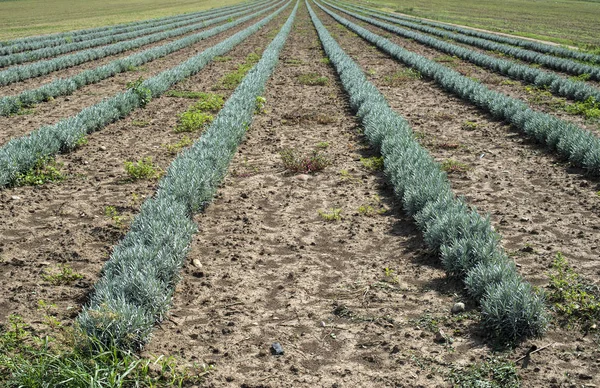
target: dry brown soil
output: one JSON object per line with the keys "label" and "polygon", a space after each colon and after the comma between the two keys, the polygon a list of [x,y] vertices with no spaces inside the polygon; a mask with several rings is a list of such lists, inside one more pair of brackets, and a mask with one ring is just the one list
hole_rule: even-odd
{"label": "dry brown soil", "polygon": [[[368,169],[362,161],[377,154],[368,147],[333,68],[327,62],[305,7],[301,4],[294,27],[281,54],[281,60],[265,90],[265,112],[256,116],[213,203],[195,219],[199,226],[168,318],[158,327],[143,354],[175,355],[180,362],[215,365],[203,386],[212,387],[447,387],[449,372],[495,356],[518,360],[531,346],[554,345],[516,365],[524,387],[590,387],[600,385],[600,349],[596,337],[553,325],[543,339],[529,340],[511,351],[496,355],[478,325],[477,306],[466,300],[460,284],[447,278],[437,257],[428,252],[414,223],[403,213],[381,171]],[[449,174],[454,190],[489,215],[526,279],[543,288],[548,284],[548,272],[557,252],[563,252],[576,271],[597,283],[600,278],[598,217],[600,213],[599,183],[559,160],[514,130],[421,78],[390,82],[388,77],[406,68],[380,52],[318,10],[321,20],[385,95],[393,109],[405,117],[436,160],[452,158],[469,166],[466,172]],[[161,145],[178,141],[183,135],[172,133],[178,116],[192,101],[164,96],[126,118],[91,135],[86,146],[58,158],[69,177],[61,183],[8,189],[0,192],[0,284],[0,322],[10,314],[19,314],[38,331],[47,330],[45,314],[68,325],[79,311],[113,247],[126,232],[128,221],[137,211],[142,200],[154,193],[156,181],[127,181],[122,162],[151,155],[164,170],[173,158]],[[251,52],[260,53],[290,13],[286,12],[228,54],[232,61],[212,63],[177,89],[209,92],[218,79],[232,70]],[[279,153],[288,147],[307,153],[318,150],[331,162],[323,171],[305,176],[285,171]],[[60,264],[67,264],[85,277],[71,285],[53,286],[41,278],[44,273],[55,271]],[[298,78],[311,73],[328,78],[325,85],[305,85]],[[123,227],[104,215],[105,206],[114,206],[124,217]],[[318,212],[341,208],[340,220],[326,221]],[[467,313],[452,316],[450,308],[457,301],[466,301]],[[436,342],[434,321],[454,342]],[[286,354],[272,356],[270,346],[277,341]],[[57,307],[38,308],[40,299]],[[98,92],[106,94],[112,90],[108,82]],[[464,126],[466,121],[478,123],[474,128]]]}

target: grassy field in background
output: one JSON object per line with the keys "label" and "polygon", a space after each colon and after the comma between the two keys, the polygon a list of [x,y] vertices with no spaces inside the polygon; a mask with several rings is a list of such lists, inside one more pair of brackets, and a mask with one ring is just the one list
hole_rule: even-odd
{"label": "grassy field in background", "polygon": [[600,1],[552,0],[367,0],[352,0],[353,3],[381,8],[387,11],[393,11],[448,22],[539,39],[547,40],[563,44],[582,46],[591,45],[600,47]]}
{"label": "grassy field in background", "polygon": [[173,15],[240,3],[244,0],[78,0],[0,0],[0,41],[19,37],[44,34],[78,29],[82,29]]}

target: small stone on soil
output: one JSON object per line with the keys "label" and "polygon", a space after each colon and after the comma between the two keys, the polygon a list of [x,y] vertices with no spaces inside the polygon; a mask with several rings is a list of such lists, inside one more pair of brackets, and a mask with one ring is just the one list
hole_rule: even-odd
{"label": "small stone on soil", "polygon": [[442,329],[440,329],[436,332],[435,341],[439,343],[443,343],[447,342],[448,339],[446,335]]}
{"label": "small stone on soil", "polygon": [[202,265],[199,259],[193,259],[193,261],[192,262],[195,267],[201,269],[202,267]]}
{"label": "small stone on soil", "polygon": [[271,352],[272,354],[277,356],[285,354],[284,353],[284,351],[282,347],[279,343],[273,343],[271,346]]}
{"label": "small stone on soil", "polygon": [[464,303],[460,302],[456,303],[455,303],[451,309],[451,311],[454,315],[455,314],[465,311],[465,307]]}
{"label": "small stone on soil", "polygon": [[297,179],[301,181],[308,181],[310,178],[310,176],[306,174],[299,174],[301,175],[297,175],[296,178]]}

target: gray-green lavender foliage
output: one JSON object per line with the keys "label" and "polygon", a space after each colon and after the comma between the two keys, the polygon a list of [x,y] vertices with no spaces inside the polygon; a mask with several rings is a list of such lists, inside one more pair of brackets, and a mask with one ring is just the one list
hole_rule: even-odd
{"label": "gray-green lavender foliage", "polygon": [[380,36],[346,19],[319,5],[325,12],[357,34],[394,58],[419,71],[422,75],[435,81],[445,90],[458,96],[489,112],[494,118],[508,122],[568,160],[572,165],[585,168],[590,175],[600,175],[600,139],[590,132],[574,124],[570,123],[548,114],[532,110],[525,102],[492,90],[452,69],[407,50]]}
{"label": "gray-green lavender foliage", "polygon": [[444,31],[421,24],[408,22],[394,17],[394,23],[420,31],[446,38],[452,39],[458,42],[477,47],[486,50],[496,51],[528,62],[539,64],[551,69],[574,75],[581,75],[588,74],[592,80],[600,80],[600,66],[590,65],[566,58],[562,58],[516,47],[484,39],[457,34]]}
{"label": "gray-green lavender foliage", "polygon": [[[19,173],[23,173],[33,168],[39,159],[72,150],[85,135],[98,130],[111,123],[127,116],[130,112],[144,104],[140,95],[134,90],[127,90],[84,109],[74,116],[62,120],[55,124],[42,127],[25,136],[13,139],[0,148],[0,188],[10,185],[17,179]],[[225,54],[274,18],[290,3],[249,27],[241,31],[170,69],[164,71],[142,83],[139,90],[150,90],[153,98],[158,97],[177,83],[195,74],[207,65],[215,57]]]}
{"label": "gray-green lavender foliage", "polygon": [[[56,79],[35,89],[26,90],[15,96],[8,96],[0,98],[0,115],[7,116],[17,113],[22,107],[29,107],[37,103],[62,95],[70,95],[76,90],[86,85],[98,82],[102,80],[162,57],[189,46],[209,37],[225,31],[241,24],[276,7],[277,3],[244,17],[240,17],[234,21],[220,25],[214,28],[207,30],[155,47],[118,59],[96,68],[85,70],[71,77]],[[227,20],[229,16],[225,16],[204,23],[207,26]]]}
{"label": "gray-green lavender foliage", "polygon": [[[464,280],[469,294],[480,303],[483,315],[482,323],[497,340],[509,343],[526,337],[539,336],[544,332],[548,321],[543,297],[534,292],[530,285],[521,278],[512,262],[500,245],[500,236],[493,230],[488,217],[482,217],[461,198],[455,197],[445,173],[416,139],[407,121],[391,109],[384,97],[373,84],[369,82],[361,69],[343,50],[331,36],[307,3],[310,14],[326,53],[337,72],[343,86],[350,98],[350,105],[362,122],[369,142],[380,151],[384,159],[384,170],[406,212],[415,219],[417,225],[423,233],[426,244],[441,256],[443,265],[450,274]],[[506,271],[498,274],[498,267]]]}
{"label": "gray-green lavender foliage", "polygon": [[[0,85],[6,85],[47,74],[84,63],[124,52],[149,44],[173,37],[182,35],[206,27],[206,21],[202,21],[191,25],[143,36],[138,38],[95,48],[80,51],[70,54],[46,60],[23,65],[16,66],[0,71]],[[229,15],[213,19],[212,22],[221,22],[228,19],[233,15]]]}
{"label": "gray-green lavender foliage", "polygon": [[[491,56],[426,35],[394,26],[347,10],[333,5],[327,2],[323,2],[356,18],[406,38],[411,39],[453,56],[469,61],[479,66],[487,68],[515,79],[521,80],[539,87],[546,88],[556,94],[575,100],[584,101],[591,97],[596,101],[600,101],[600,89],[585,82],[569,79],[554,73],[544,71],[540,69]],[[382,16],[376,16],[381,19],[396,22],[394,18]],[[350,8],[360,8],[348,6]]]}
{"label": "gray-green lavender foliage", "polygon": [[196,228],[191,215],[202,210],[212,199],[252,119],[256,106],[256,97],[260,96],[278,61],[279,54],[289,34],[298,8],[297,3],[286,23],[264,52],[262,58],[248,73],[217,115],[212,124],[194,144],[175,159],[160,182],[158,190],[154,197],[146,201],[132,223],[131,230],[113,252],[103,271],[102,277],[96,285],[89,304],[85,306],[77,320],[79,326],[91,337],[99,340],[102,344],[123,349],[138,349],[148,341],[153,325],[162,320],[171,303],[172,294]]}
{"label": "gray-green lavender foliage", "polygon": [[[358,6],[354,8],[387,16],[392,16],[397,19],[403,20],[443,29],[462,34],[506,44],[517,46],[547,54],[600,64],[600,55],[592,54],[563,47],[526,39],[496,34],[437,22],[405,16],[394,13],[385,12],[365,7]],[[354,6],[353,4],[347,3],[343,5]]]}
{"label": "gray-green lavender foliage", "polygon": [[213,14],[216,12],[231,11],[244,7],[248,4],[253,5],[259,5],[261,2],[254,2],[206,10],[197,12],[133,22],[87,29],[70,31],[59,33],[20,38],[8,41],[0,42],[0,55],[7,55],[15,53],[49,47],[53,47],[86,40],[117,34],[134,31],[138,29],[162,24],[177,21],[193,19],[199,16]]}
{"label": "gray-green lavender foliage", "polygon": [[199,22],[207,21],[211,21],[216,18],[226,15],[230,17],[235,17],[242,14],[249,8],[255,8],[254,4],[253,6],[240,7],[234,11],[226,10],[220,10],[192,18],[187,18],[183,20],[177,20],[157,25],[147,26],[128,32],[120,33],[67,44],[53,47],[44,47],[39,49],[26,52],[0,56],[0,67],[5,67],[52,57],[68,53],[74,51],[92,48],[98,46],[111,44],[165,31],[171,30],[193,24],[197,26]]}

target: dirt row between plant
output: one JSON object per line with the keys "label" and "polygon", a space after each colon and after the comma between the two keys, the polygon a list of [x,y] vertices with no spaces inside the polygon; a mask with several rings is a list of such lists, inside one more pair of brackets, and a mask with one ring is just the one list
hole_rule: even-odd
{"label": "dirt row between plant", "polygon": [[[63,324],[71,324],[87,297],[113,247],[126,233],[129,222],[138,211],[141,203],[156,190],[156,180],[129,180],[124,168],[124,161],[134,161],[151,156],[155,165],[165,170],[175,157],[165,149],[163,145],[177,143],[187,135],[194,141],[201,133],[174,133],[178,115],[194,103],[193,99],[162,97],[150,102],[145,109],[136,110],[129,117],[114,123],[88,137],[88,144],[72,152],[58,157],[57,161],[65,165],[61,169],[68,178],[62,182],[34,187],[28,186],[5,189],[0,194],[0,218],[4,221],[0,226],[0,282],[5,285],[0,300],[0,321],[6,321],[9,314],[18,314],[37,329],[44,329],[44,315],[50,315]],[[253,52],[260,54],[290,13],[289,9],[227,54],[231,61],[211,63],[196,75],[175,87],[181,90],[214,92],[210,89],[225,75],[233,71]],[[70,285],[55,286],[43,279],[43,274],[58,274],[61,265],[67,265],[84,278]],[[57,306],[48,311],[36,308],[40,300]],[[114,207],[118,214],[118,220],[104,214],[107,206]],[[218,90],[226,97],[230,94],[231,90]]]}
{"label": "dirt row between plant", "polygon": [[[580,171],[569,168],[510,128],[468,104],[437,88],[433,82],[419,79],[406,80],[390,86],[385,77],[407,69],[348,30],[342,33],[339,24],[320,10],[318,15],[331,31],[338,31],[337,39],[348,54],[352,56],[366,72],[375,71],[370,78],[386,97],[392,108],[408,120],[423,144],[438,161],[452,159],[464,164],[468,171],[448,174],[455,192],[465,197],[482,212],[490,213],[493,225],[503,237],[503,245],[520,266],[521,273],[535,285],[543,286],[548,283],[547,274],[557,252],[562,251],[578,272],[596,282],[600,279],[600,267],[597,261],[600,240],[598,230],[600,210],[600,199],[596,194],[599,188],[597,181],[589,179]],[[515,351],[515,356],[534,343],[538,345],[556,342],[552,350],[532,358],[530,367],[522,370],[525,386],[551,386],[557,382],[578,383],[577,374],[568,374],[576,370],[584,375],[598,376],[598,357],[598,351],[591,337],[584,337],[579,333],[553,327],[543,341],[528,341]],[[475,127],[466,125],[466,121],[476,123]]]}
{"label": "dirt row between plant", "polygon": [[248,27],[266,15],[262,15],[237,27],[199,42],[191,46],[146,64],[138,71],[127,72],[118,74],[95,84],[87,85],[76,91],[71,95],[57,97],[52,101],[38,104],[34,109],[35,113],[9,117],[0,117],[0,125],[3,129],[0,133],[0,145],[15,137],[24,135],[44,125],[49,125],[76,114],[83,109],[96,103],[121,91],[125,91],[127,83],[136,80],[141,77],[147,79],[182,62]]}
{"label": "dirt row between plant", "polygon": [[[514,80],[509,77],[475,65],[469,62],[456,57],[449,59],[447,54],[419,43],[411,39],[407,39],[380,28],[361,21],[344,13],[334,10],[337,13],[371,31],[384,37],[407,50],[414,52],[431,60],[439,61],[442,65],[450,67],[464,75],[478,80],[488,88],[526,102],[535,110],[544,112],[574,123],[589,130],[597,131],[600,127],[600,121],[585,120],[585,116],[570,114],[558,106],[565,100],[559,96],[545,94],[541,91],[533,90],[528,92],[526,88],[529,84]],[[490,55],[488,51],[478,49],[478,48],[458,43],[453,41],[448,42],[452,44],[457,44],[474,51]],[[568,105],[574,101],[566,100]],[[498,57],[507,61],[507,57]],[[515,62],[531,65],[520,61]],[[545,69],[545,71],[554,72],[551,70]]]}
{"label": "dirt row between plant", "polygon": [[[156,332],[145,354],[173,354],[186,361],[215,365],[205,386],[272,387],[313,386],[431,386],[443,384],[444,374],[418,368],[433,356],[446,366],[455,361],[465,364],[485,354],[475,333],[465,321],[451,324],[465,333],[450,347],[434,342],[434,335],[416,322],[425,312],[449,317],[454,298],[436,258],[427,253],[413,223],[403,215],[381,173],[365,169],[360,159],[375,155],[365,143],[332,67],[324,62],[318,38],[303,4],[293,31],[281,55],[281,61],[265,91],[267,113],[256,117],[214,202],[196,219],[201,229],[194,240],[169,318]],[[319,148],[332,164],[314,175],[294,175],[284,170],[279,152],[290,147],[308,155]],[[306,73],[328,78],[327,85],[304,85],[298,79]],[[341,220],[326,221],[319,213],[340,209]],[[286,353],[282,356],[272,356],[271,345],[278,342]]]}

